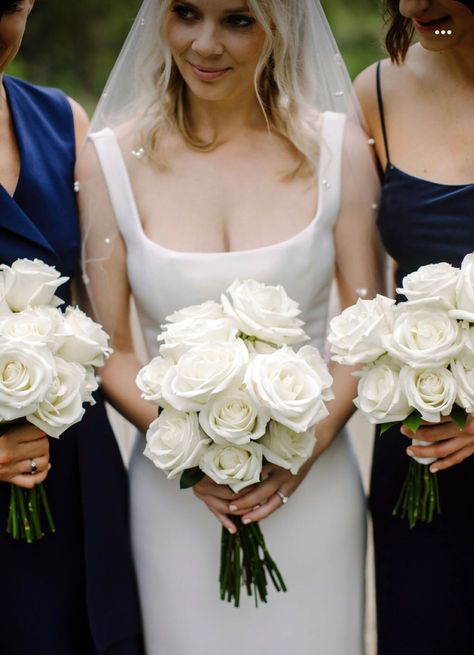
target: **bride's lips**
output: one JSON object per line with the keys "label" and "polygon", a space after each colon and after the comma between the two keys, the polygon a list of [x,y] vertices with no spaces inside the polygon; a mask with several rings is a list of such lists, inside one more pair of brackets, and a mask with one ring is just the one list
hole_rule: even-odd
{"label": "bride's lips", "polygon": [[210,82],[219,79],[224,76],[227,72],[231,70],[231,67],[221,68],[209,68],[197,66],[188,61],[188,65],[195,76],[202,81],[206,81]]}
{"label": "bride's lips", "polygon": [[425,19],[420,19],[414,18],[412,19],[415,29],[420,32],[433,32],[437,28],[444,26],[450,19],[449,15],[444,17],[429,20]]}

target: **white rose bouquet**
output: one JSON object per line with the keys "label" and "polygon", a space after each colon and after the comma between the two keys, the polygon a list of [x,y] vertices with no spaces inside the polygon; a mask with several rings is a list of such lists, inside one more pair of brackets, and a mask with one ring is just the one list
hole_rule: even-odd
{"label": "white rose bouquet", "polygon": [[[179,310],[167,318],[158,337],[161,353],[138,373],[137,382],[143,397],[158,406],[159,414],[147,430],[145,455],[170,478],[180,477],[180,488],[190,488],[206,475],[218,484],[227,485],[236,493],[261,480],[262,467],[265,460],[296,473],[313,452],[316,440],[314,426],[328,414],[325,403],[333,397],[331,389],[332,380],[325,363],[315,348],[305,345],[296,352],[289,345],[307,340],[297,303],[290,299],[282,286],[268,286],[253,280],[234,281],[221,298],[221,304],[211,301]],[[236,537],[222,530],[220,578],[220,597],[239,606],[241,581],[245,583],[249,595],[254,594],[256,603],[267,600],[267,578],[271,579],[277,590],[286,591],[285,583],[267,548],[258,523],[244,525],[238,517],[233,517],[237,528]]]}
{"label": "white rose bouquet", "polygon": [[[55,295],[56,289],[69,278],[60,276],[57,270],[39,260],[18,259],[9,266],[0,264],[0,435],[9,430],[13,423],[30,422],[51,437],[58,437],[67,429],[82,419],[84,402],[94,403],[92,393],[98,388],[93,367],[102,365],[111,352],[107,334],[78,308],[69,306],[64,313],[58,308],[62,301]],[[10,508],[7,529],[14,539],[23,539],[30,543],[43,536],[42,519],[43,512],[50,530],[54,532],[55,528],[44,487],[41,483],[30,491],[11,484]]]}
{"label": "white rose bouquet", "polygon": [[[422,422],[438,423],[442,416],[450,416],[462,429],[469,414],[474,414],[474,292],[474,253],[466,255],[460,269],[444,263],[423,266],[403,279],[403,285],[397,292],[407,297],[409,301],[398,303],[381,295],[372,300],[360,300],[331,321],[329,339],[334,361],[349,365],[364,364],[363,369],[355,374],[359,376],[358,395],[354,402],[370,423],[381,424],[381,434],[400,421],[415,433]],[[410,461],[406,480],[393,513],[407,519],[412,528],[418,520],[431,522],[435,512],[440,513],[438,479],[427,467],[435,460],[426,458],[415,458]],[[427,445],[425,441],[413,440],[414,445]]]}

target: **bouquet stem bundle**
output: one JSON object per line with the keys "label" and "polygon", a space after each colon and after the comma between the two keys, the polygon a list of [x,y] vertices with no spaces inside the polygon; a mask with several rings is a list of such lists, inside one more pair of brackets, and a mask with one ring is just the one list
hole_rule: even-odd
{"label": "bouquet stem bundle", "polygon": [[17,485],[11,484],[11,488],[9,508],[9,513],[7,523],[7,533],[11,535],[14,540],[22,539],[28,543],[32,543],[40,539],[45,535],[42,525],[43,512],[50,532],[55,533],[55,527],[45,490],[43,484],[38,485],[32,489],[26,489],[18,487]]}
{"label": "bouquet stem bundle", "polygon": [[431,523],[433,519],[434,513],[440,514],[441,510],[439,488],[437,475],[430,472],[429,467],[425,464],[421,464],[415,460],[410,460],[407,475],[399,497],[392,513],[404,520],[406,517],[410,528],[414,528],[418,520],[424,522]]}
{"label": "bouquet stem bundle", "polygon": [[258,523],[244,525],[239,517],[233,519],[237,529],[236,535],[232,535],[224,528],[222,528],[220,573],[219,577],[220,587],[220,598],[229,602],[233,602],[235,607],[239,607],[241,586],[243,581],[249,596],[253,595],[256,608],[259,602],[267,603],[267,587],[270,579],[276,590],[286,592],[287,588],[278,568],[267,549],[263,535]]}

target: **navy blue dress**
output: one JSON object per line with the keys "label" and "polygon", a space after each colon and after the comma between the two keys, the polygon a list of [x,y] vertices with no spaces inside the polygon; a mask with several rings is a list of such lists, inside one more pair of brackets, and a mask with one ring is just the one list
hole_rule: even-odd
{"label": "navy blue dress", "polygon": [[[9,485],[0,482],[0,654],[9,655],[136,655],[143,653],[138,599],[129,540],[127,479],[117,445],[106,416],[103,401],[99,395],[96,405],[87,410],[83,421],[66,432],[59,440],[50,439],[52,468],[45,484],[57,531],[32,544],[13,541],[5,530],[8,511]],[[75,153],[73,118],[69,103],[64,95],[55,90],[37,87],[4,75],[4,82],[20,154],[21,168],[18,185],[12,198],[0,184],[0,262],[10,264],[17,258],[39,258],[71,278],[78,272],[80,236],[73,180]],[[67,284],[57,291],[67,303],[70,292]]]}
{"label": "navy blue dress", "polygon": [[[411,530],[404,521],[391,515],[406,474],[409,459],[405,451],[410,442],[394,427],[382,436],[376,435],[372,472],[370,501],[374,530],[379,655],[474,655],[474,456],[469,457],[461,464],[439,473],[442,514],[435,517],[432,524],[418,524]],[[407,174],[391,165],[385,127],[379,69],[377,69],[377,87],[381,120],[388,162],[383,181],[383,190],[378,221],[381,235],[387,251],[398,264],[396,282],[399,287],[403,277],[423,265],[445,261],[458,267],[466,254],[474,249],[474,185],[449,185],[434,183]]]}

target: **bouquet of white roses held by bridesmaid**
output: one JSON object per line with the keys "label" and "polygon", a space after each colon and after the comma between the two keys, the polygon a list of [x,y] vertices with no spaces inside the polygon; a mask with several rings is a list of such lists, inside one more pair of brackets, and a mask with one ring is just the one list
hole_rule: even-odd
{"label": "bouquet of white roses held by bridesmaid", "polygon": [[[182,309],[168,316],[159,336],[160,354],[139,372],[137,382],[144,398],[159,406],[159,415],[148,429],[144,454],[171,479],[180,476],[180,488],[192,487],[205,473],[218,484],[227,485],[236,493],[260,481],[264,460],[285,468],[295,474],[312,453],[316,441],[314,426],[328,414],[325,403],[333,397],[331,389],[332,379],[318,350],[308,345],[294,351],[291,345],[307,340],[297,303],[289,298],[282,286],[269,286],[253,280],[233,282],[219,303],[211,301]],[[258,600],[267,601],[267,580],[272,581],[276,589],[286,591],[285,583],[267,548],[259,523],[244,525],[238,517],[234,517],[237,529],[235,537],[222,529],[220,577],[220,598],[239,605],[241,585]]]}
{"label": "bouquet of white roses held by bridesmaid", "polygon": [[[363,364],[363,369],[355,374],[359,376],[358,395],[354,402],[369,422],[382,425],[381,434],[400,421],[415,433],[423,421],[438,424],[443,416],[450,416],[462,429],[469,414],[474,415],[474,254],[466,255],[460,269],[445,262],[423,266],[403,279],[403,286],[396,291],[407,297],[408,301],[397,303],[381,295],[372,300],[360,300],[331,321],[329,340],[335,362],[350,365]],[[418,521],[431,522],[435,512],[440,513],[440,500],[437,476],[428,469],[434,458],[413,458],[409,464],[407,476],[399,498],[394,508],[394,514],[408,519],[410,527],[414,527]],[[429,443],[413,439],[415,446]]]}
{"label": "bouquet of white roses held by bridesmaid", "polygon": [[[94,404],[93,393],[98,387],[93,368],[102,365],[112,351],[108,346],[108,337],[101,327],[76,307],[68,306],[64,313],[58,307],[64,302],[55,295],[57,288],[69,279],[39,260],[18,259],[9,266],[0,264],[0,435],[9,430],[14,424],[28,422],[38,427],[50,437],[58,437],[71,426],[80,421],[84,413],[83,403]],[[14,539],[23,539],[30,543],[43,536],[42,517],[44,512],[49,529],[54,532],[55,528],[43,484],[27,490],[12,484],[7,529]],[[31,473],[35,474],[35,463],[33,459]]]}

